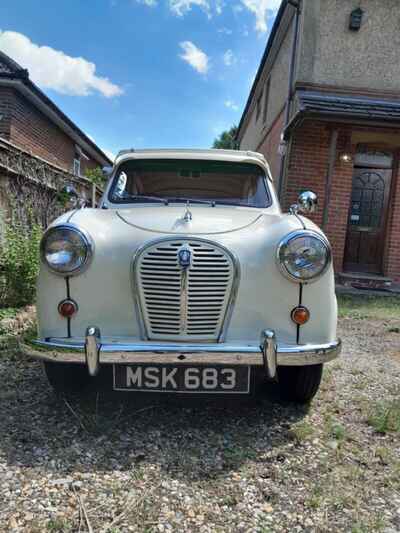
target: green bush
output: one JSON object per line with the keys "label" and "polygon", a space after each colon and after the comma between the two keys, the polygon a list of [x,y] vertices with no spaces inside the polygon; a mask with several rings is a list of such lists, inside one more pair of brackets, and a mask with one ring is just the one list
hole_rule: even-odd
{"label": "green bush", "polygon": [[39,267],[39,246],[42,234],[42,229],[40,225],[35,223],[30,228],[17,224],[7,226],[4,235],[4,240],[0,246],[0,306],[5,307],[18,307],[33,303],[35,296],[36,283]]}

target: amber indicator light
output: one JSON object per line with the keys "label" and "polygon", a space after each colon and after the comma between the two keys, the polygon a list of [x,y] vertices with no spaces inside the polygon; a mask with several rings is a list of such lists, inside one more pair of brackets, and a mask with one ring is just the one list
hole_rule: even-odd
{"label": "amber indicator light", "polygon": [[65,317],[66,318],[70,318],[78,311],[78,307],[76,303],[72,300],[68,299],[63,301],[58,305],[58,310],[61,316]]}
{"label": "amber indicator light", "polygon": [[297,306],[299,307],[294,308],[291,313],[291,318],[293,322],[299,325],[303,325],[308,322],[310,317],[310,313],[308,309],[306,307],[302,306]]}

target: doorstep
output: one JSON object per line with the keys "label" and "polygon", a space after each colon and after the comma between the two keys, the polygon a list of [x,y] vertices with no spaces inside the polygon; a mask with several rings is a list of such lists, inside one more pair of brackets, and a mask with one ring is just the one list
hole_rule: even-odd
{"label": "doorstep", "polygon": [[336,273],[336,292],[339,294],[349,294],[358,295],[366,293],[370,295],[400,295],[400,285],[393,283],[392,279],[381,275],[352,272]]}

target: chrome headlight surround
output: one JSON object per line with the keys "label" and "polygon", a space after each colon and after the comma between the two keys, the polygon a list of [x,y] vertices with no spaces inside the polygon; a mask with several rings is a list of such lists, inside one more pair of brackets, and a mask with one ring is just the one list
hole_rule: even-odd
{"label": "chrome headlight surround", "polygon": [[[323,235],[312,230],[296,230],[283,238],[278,245],[276,258],[278,267],[285,277],[292,281],[305,284],[317,281],[326,271],[331,263],[332,257],[331,247],[327,239]],[[325,256],[324,261],[320,269],[313,276],[307,277],[296,276],[295,274],[288,269],[287,264],[284,259],[284,254],[290,244],[297,239],[301,239],[302,238],[309,238],[316,239],[320,245],[324,246],[325,252]]]}
{"label": "chrome headlight surround", "polygon": [[[43,264],[53,273],[65,277],[74,276],[82,273],[87,269],[92,259],[94,251],[94,244],[92,239],[86,231],[72,224],[66,223],[53,226],[48,229],[43,236],[40,246],[40,253]],[[74,237],[74,239],[78,238],[84,250],[84,256],[80,263],[70,268],[63,266],[59,268],[55,267],[55,265],[50,263],[46,256],[47,256],[49,240],[56,232],[62,232],[71,233]]]}

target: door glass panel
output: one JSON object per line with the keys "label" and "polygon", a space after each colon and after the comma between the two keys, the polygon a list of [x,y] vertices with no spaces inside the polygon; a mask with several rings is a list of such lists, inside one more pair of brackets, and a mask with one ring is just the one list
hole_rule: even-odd
{"label": "door glass panel", "polygon": [[358,166],[365,166],[379,168],[392,168],[393,157],[392,153],[381,150],[374,150],[368,149],[368,147],[363,145],[359,145],[355,158],[355,164]]}

